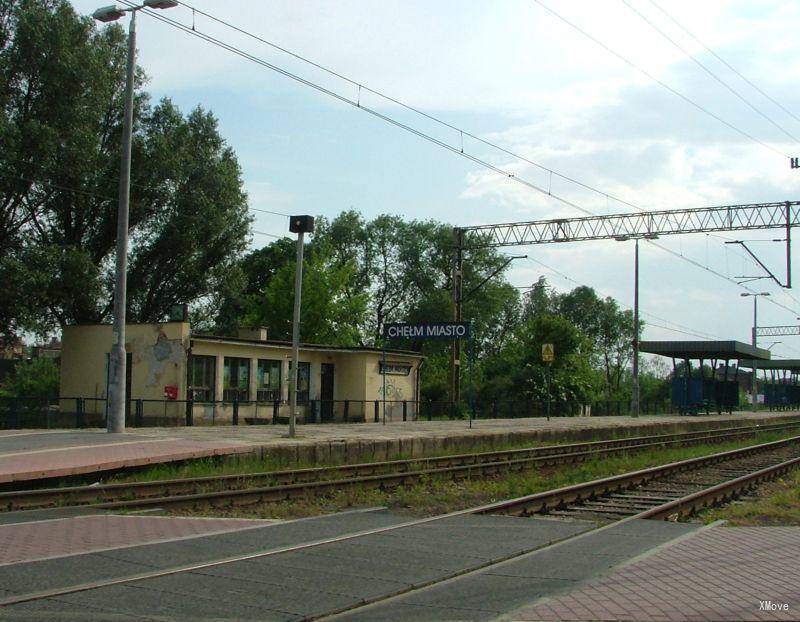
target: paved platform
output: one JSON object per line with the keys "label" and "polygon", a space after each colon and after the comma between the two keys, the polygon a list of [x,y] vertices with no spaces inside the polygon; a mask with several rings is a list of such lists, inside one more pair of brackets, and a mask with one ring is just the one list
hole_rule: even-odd
{"label": "paved platform", "polygon": [[509,614],[508,620],[638,620],[650,622],[680,620],[800,620],[800,527],[718,527],[701,532],[564,595]]}
{"label": "paved platform", "polygon": [[677,416],[609,417],[541,418],[478,420],[470,430],[466,421],[398,422],[384,424],[324,424],[299,426],[297,439],[286,438],[288,427],[281,425],[168,428],[138,428],[122,435],[109,435],[103,430],[54,430],[0,431],[0,484],[94,473],[128,467],[221,455],[269,455],[290,463],[351,462],[386,459],[398,456],[417,457],[448,451],[468,451],[476,446],[489,447],[515,443],[606,438],[618,435],[639,435],[769,423],[800,418],[800,412],[748,413],[720,416],[681,417]]}
{"label": "paved platform", "polygon": [[[116,515],[93,515],[0,525],[0,566],[22,562],[26,562],[150,543],[162,542],[261,527],[276,521],[264,520],[182,518],[156,516]],[[24,513],[16,513],[20,519],[24,518]]]}

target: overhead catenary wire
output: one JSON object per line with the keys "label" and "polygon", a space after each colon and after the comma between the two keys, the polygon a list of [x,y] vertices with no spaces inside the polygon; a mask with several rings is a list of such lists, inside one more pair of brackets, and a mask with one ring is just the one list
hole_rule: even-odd
{"label": "overhead catenary wire", "polygon": [[[361,108],[360,99],[360,94],[362,90],[385,100],[455,132],[459,134],[460,142],[459,151],[464,152],[463,138],[466,137],[533,166],[551,175],[624,205],[637,209],[644,209],[632,203],[615,195],[550,168],[542,164],[464,129],[378,90],[369,87],[358,81],[271,41],[197,8],[185,2],[178,2],[183,6],[209,19],[292,57],[298,60],[352,85],[358,89],[357,106]],[[547,194],[551,193],[549,187]]]}
{"label": "overhead catenary wire", "polygon": [[[458,155],[500,175],[554,199],[587,215],[593,215],[591,211],[564,197],[551,192],[540,186],[514,173],[466,151],[462,151],[459,147],[437,138],[363,104],[352,98],[341,94],[287,70],[203,32],[198,29],[193,29],[173,19],[149,10],[143,10],[146,14],[173,27],[264,67],[348,105],[363,111],[387,123],[412,134],[424,140]],[[121,0],[127,6],[135,6],[130,0]]]}
{"label": "overhead catenary wire", "polygon": [[[300,76],[201,31],[195,27],[189,27],[178,21],[151,10],[144,9],[145,13],[153,18],[218,47],[264,67],[306,86],[365,112],[387,123],[414,135],[514,181],[550,197],[587,215],[594,215],[591,211],[568,199],[552,192],[515,174],[446,142],[380,112],[360,102]],[[693,260],[676,253],[649,239],[649,243],[710,272],[750,292],[755,291],[730,278]],[[771,302],[793,313],[797,312],[774,301]],[[122,0],[127,6],[134,6],[130,0]],[[637,206],[627,203],[641,211],[645,211]],[[604,195],[611,196],[606,193],[592,189]],[[353,84],[359,84],[351,80],[346,79]],[[195,8],[184,4],[188,8]]]}
{"label": "overhead catenary wire", "polygon": [[[680,328],[673,328],[649,322],[647,324],[668,330],[698,337],[705,339],[709,338],[714,339],[723,339],[720,337],[698,331],[697,330],[663,318],[640,308],[640,314],[648,315],[658,320]],[[555,268],[535,258],[529,257],[529,261],[532,261],[564,279],[578,286],[587,287],[591,287]],[[623,303],[619,303],[622,307],[628,310],[632,310],[632,307]],[[536,285],[525,288],[534,288]]]}
{"label": "overhead catenary wire", "polygon": [[653,74],[607,45],[572,21],[568,19],[540,0],[532,0],[532,1],[581,34],[611,54],[691,106],[729,128],[740,135],[785,158],[790,156],[731,123],[690,98],[658,78]]}
{"label": "overhead catenary wire", "polygon": [[[119,197],[114,197],[96,192],[70,187],[47,180],[46,181],[38,180],[27,177],[14,174],[0,173],[0,177],[11,178],[33,184],[44,184],[61,191],[74,193],[94,198],[112,201],[117,201]],[[292,216],[282,212],[249,206],[246,208],[250,211],[290,218]],[[141,188],[148,188],[140,184],[131,184]]]}
{"label": "overhead catenary wire", "polygon": [[706,50],[710,54],[751,87],[796,121],[800,122],[800,118],[778,100],[772,97],[738,70],[685,27],[673,16],[660,5],[653,0],[648,1],[661,12],[677,26]]}
{"label": "overhead catenary wire", "polygon": [[800,142],[800,140],[756,106],[740,93],[720,77],[707,66],[688,51],[651,20],[636,8],[627,0],[620,0],[625,6],[686,56],[713,79],[736,97],[751,109],[790,139],[796,142]]}

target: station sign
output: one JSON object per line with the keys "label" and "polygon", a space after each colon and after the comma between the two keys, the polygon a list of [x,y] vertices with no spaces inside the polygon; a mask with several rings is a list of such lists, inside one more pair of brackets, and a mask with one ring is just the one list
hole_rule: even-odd
{"label": "station sign", "polygon": [[440,322],[438,323],[421,323],[417,324],[403,323],[387,323],[383,324],[382,336],[387,339],[430,340],[470,340],[470,322]]}

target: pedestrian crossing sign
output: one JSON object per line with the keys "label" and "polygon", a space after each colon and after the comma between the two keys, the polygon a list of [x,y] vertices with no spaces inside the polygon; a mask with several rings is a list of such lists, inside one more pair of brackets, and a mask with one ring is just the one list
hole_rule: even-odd
{"label": "pedestrian crossing sign", "polygon": [[553,344],[549,343],[542,344],[542,358],[543,362],[553,362],[555,357]]}

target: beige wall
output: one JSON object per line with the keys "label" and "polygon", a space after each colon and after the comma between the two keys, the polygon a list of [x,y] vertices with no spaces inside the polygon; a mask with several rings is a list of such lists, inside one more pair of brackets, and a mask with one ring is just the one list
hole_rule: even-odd
{"label": "beige wall", "polygon": [[[128,325],[126,332],[126,349],[132,356],[131,399],[163,401],[165,386],[178,386],[178,404],[144,403],[144,415],[148,417],[165,416],[173,419],[185,417],[185,404],[180,403],[187,399],[187,356],[190,343],[190,327],[186,322]],[[383,377],[379,372],[380,352],[313,349],[300,349],[300,361],[310,363],[310,400],[320,400],[320,376],[323,363],[334,364],[334,401],[351,400],[350,416],[355,419],[363,416],[369,421],[374,417],[374,400],[382,401]],[[107,355],[111,345],[112,327],[108,325],[66,326],[63,331],[60,396],[65,397],[106,398]],[[256,397],[256,372],[258,359],[281,360],[281,397],[284,402],[288,402],[290,346],[232,341],[193,337],[191,341],[192,355],[216,356],[215,401],[223,400],[223,369],[225,356],[250,359],[250,400]],[[420,357],[387,353],[387,361],[410,363],[413,368],[408,376],[387,375],[387,402],[414,401]],[[233,410],[232,405],[205,405],[197,403],[193,409],[196,424],[210,423],[219,418],[231,419]],[[262,404],[258,406],[241,404],[238,409],[241,423],[247,418],[272,419],[272,406]],[[387,419],[402,419],[402,404],[387,404]],[[103,412],[103,402],[87,402],[87,412]],[[343,403],[337,403],[334,410],[335,419],[342,419]],[[279,415],[288,416],[288,406],[282,405]],[[411,419],[416,411],[409,404],[408,414]],[[303,406],[300,414],[307,416],[309,409]]]}
{"label": "beige wall", "polygon": [[[420,359],[397,354],[387,353],[386,358],[387,364],[398,363],[412,364],[412,368],[408,375],[387,374],[385,378],[386,382],[386,421],[395,421],[402,420],[402,401],[412,402],[416,400],[416,392],[417,380]],[[384,377],[380,372],[380,363],[383,357],[381,353],[370,353],[366,359],[366,367],[364,375],[367,400],[381,400],[381,416],[383,407],[383,397]],[[416,410],[415,405],[407,404],[407,414],[409,419],[415,416]]]}
{"label": "beige wall", "polygon": [[[186,350],[188,346],[189,324],[181,322],[159,324],[131,324],[126,327],[126,351],[131,354],[131,398],[140,399],[163,400],[165,386],[178,386],[179,396],[185,395],[186,386]],[[107,355],[111,349],[112,329],[111,325],[81,325],[64,327],[62,338],[60,397],[105,398],[107,389]],[[87,401],[87,411],[92,413],[103,408],[102,404]]]}

